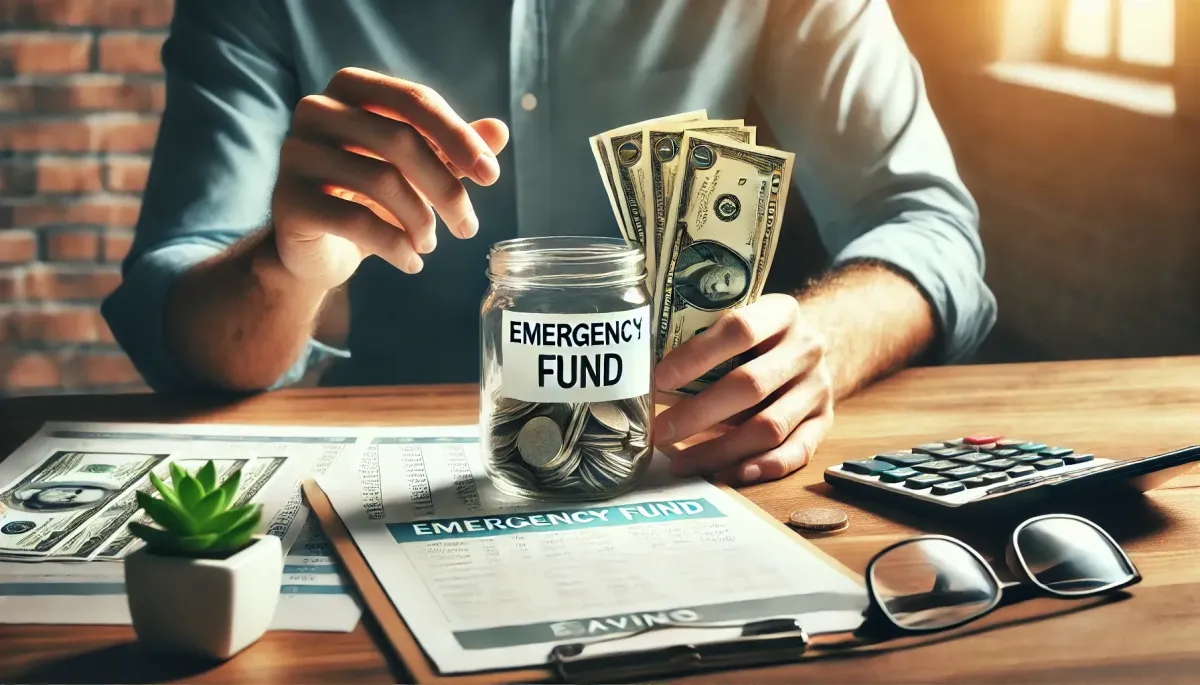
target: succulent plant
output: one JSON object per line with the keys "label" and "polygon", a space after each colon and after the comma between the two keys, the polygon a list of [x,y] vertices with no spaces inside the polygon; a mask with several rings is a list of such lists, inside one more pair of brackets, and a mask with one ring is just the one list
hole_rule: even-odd
{"label": "succulent plant", "polygon": [[130,531],[146,542],[152,552],[172,556],[206,557],[231,553],[247,544],[254,533],[261,518],[261,505],[256,503],[233,507],[242,472],[237,470],[223,483],[218,485],[215,464],[210,460],[192,476],[176,463],[170,464],[170,486],[155,474],[150,473],[150,480],[161,495],[161,500],[144,491],[137,491],[137,502],[151,519],[162,528],[157,528],[136,522],[130,522]]}

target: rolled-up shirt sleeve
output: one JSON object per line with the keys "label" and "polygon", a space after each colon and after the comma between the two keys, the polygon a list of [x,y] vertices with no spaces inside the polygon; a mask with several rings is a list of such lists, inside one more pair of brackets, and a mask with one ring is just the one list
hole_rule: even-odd
{"label": "rolled-up shirt sleeve", "polygon": [[938,324],[940,344],[933,356],[942,363],[970,360],[996,322],[996,300],[984,280],[985,258],[980,236],[978,206],[960,178],[950,147],[928,100],[920,68],[899,31],[886,0],[782,0],[774,4],[759,51],[754,96],[781,146],[796,153],[794,184],[801,194],[836,265],[863,260],[885,264],[909,278],[929,301]]}
{"label": "rolled-up shirt sleeve", "polygon": [[[158,391],[181,391],[199,387],[170,355],[163,329],[166,297],[179,276],[195,265],[214,256],[266,224],[278,163],[278,151],[290,124],[291,112],[298,97],[281,15],[283,4],[256,0],[177,0],[169,35],[162,49],[167,98],[132,248],[122,264],[122,283],[102,304],[101,311],[114,336],[149,386]],[[346,356],[345,352],[310,339],[306,350],[275,384],[275,388],[297,381],[311,364],[331,355]]]}

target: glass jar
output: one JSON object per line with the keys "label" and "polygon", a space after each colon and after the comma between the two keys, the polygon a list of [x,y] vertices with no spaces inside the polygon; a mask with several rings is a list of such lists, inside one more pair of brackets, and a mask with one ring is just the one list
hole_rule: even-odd
{"label": "glass jar", "polygon": [[592,501],[614,497],[631,490],[649,465],[653,452],[650,428],[653,411],[652,379],[653,367],[651,300],[645,284],[644,254],[621,239],[573,237],[537,237],[498,242],[490,251],[487,275],[490,283],[481,305],[482,356],[480,382],[481,447],[489,476],[501,493],[545,501]]}

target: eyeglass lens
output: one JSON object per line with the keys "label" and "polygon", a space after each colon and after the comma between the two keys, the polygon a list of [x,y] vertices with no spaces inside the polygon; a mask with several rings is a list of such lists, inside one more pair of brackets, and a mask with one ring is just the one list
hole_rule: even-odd
{"label": "eyeglass lens", "polygon": [[1043,519],[1029,524],[1017,534],[1016,548],[1030,573],[1039,584],[1059,594],[1083,594],[1106,588],[1127,581],[1134,573],[1121,552],[1103,533],[1092,526],[1079,520],[1064,517]]}
{"label": "eyeglass lens", "polygon": [[908,629],[933,630],[957,624],[989,611],[998,600],[1000,589],[992,573],[983,563],[960,545],[942,539],[922,539],[900,545],[886,552],[877,559],[870,570],[873,593],[883,609],[898,625]]}

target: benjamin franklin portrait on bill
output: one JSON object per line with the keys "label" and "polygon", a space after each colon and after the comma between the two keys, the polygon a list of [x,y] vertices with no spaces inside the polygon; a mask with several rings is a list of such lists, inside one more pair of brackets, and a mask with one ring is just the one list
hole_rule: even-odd
{"label": "benjamin franklin portrait on bill", "polygon": [[688,306],[705,311],[720,311],[734,306],[746,296],[751,281],[749,264],[739,255],[720,243],[705,240],[694,242],[681,250],[678,257],[674,277],[675,292]]}
{"label": "benjamin franklin portrait on bill", "polygon": [[33,512],[54,512],[87,509],[102,503],[117,491],[95,483],[42,482],[28,485],[20,488],[7,498],[5,503],[12,509]]}

